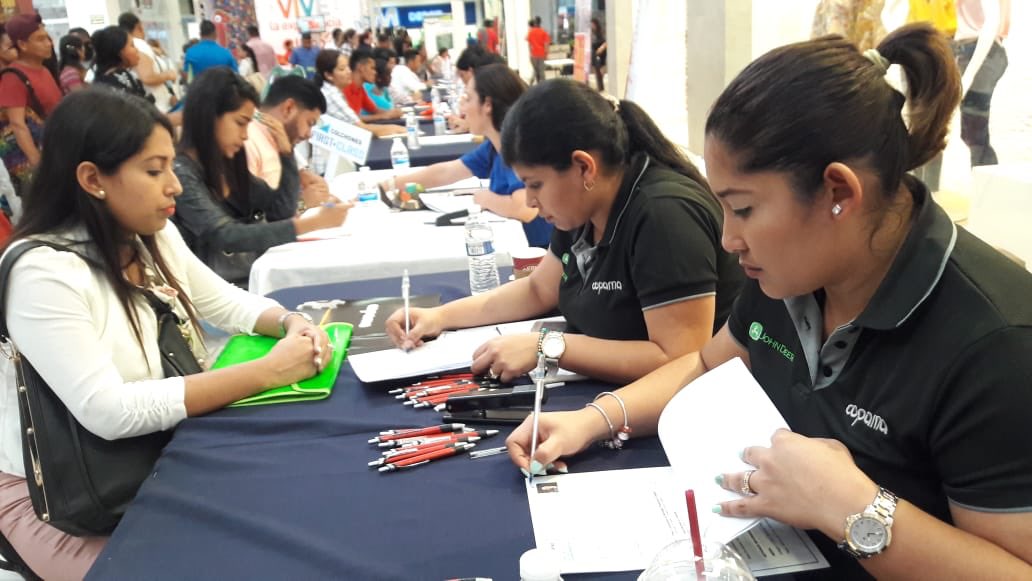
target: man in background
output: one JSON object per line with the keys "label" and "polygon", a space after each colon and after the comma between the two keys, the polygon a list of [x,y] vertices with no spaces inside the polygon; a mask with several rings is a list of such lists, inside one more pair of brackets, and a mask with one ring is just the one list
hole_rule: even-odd
{"label": "man in background", "polygon": [[410,48],[403,55],[405,63],[401,66],[395,66],[392,70],[390,89],[391,98],[396,105],[402,105],[420,101],[422,97],[422,91],[428,86],[418,77],[418,72],[423,65],[424,61],[423,57],[419,51]]}
{"label": "man in background", "polygon": [[189,82],[208,69],[217,66],[226,66],[238,73],[238,65],[236,60],[228,49],[215,42],[216,30],[214,23],[208,20],[202,20],[200,27],[201,40],[186,51],[184,71]]}
{"label": "man in background", "polygon": [[303,67],[308,79],[313,79],[316,71],[316,59],[320,49],[314,46],[310,32],[304,32],[301,36],[301,46],[294,49],[290,56],[289,61],[291,65]]}
{"label": "man in background", "polygon": [[541,21],[540,17],[536,17],[528,22],[529,30],[526,39],[528,43],[531,61],[533,66],[534,74],[533,83],[538,83],[544,81],[545,61],[548,51],[548,47],[551,41],[549,34],[540,26]]}
{"label": "man in background", "polygon": [[[321,91],[312,81],[291,75],[276,79],[270,86],[256,117],[261,117],[262,123],[251,122],[248,126],[248,139],[244,142],[249,171],[275,189],[279,187],[282,171],[282,164],[274,132],[282,129],[290,143],[295,146],[311,137],[312,129],[327,109],[327,103]],[[323,178],[306,169],[299,171],[301,186],[300,199],[305,207],[314,207],[330,200],[329,188]]]}
{"label": "man in background", "polygon": [[257,26],[251,25],[247,27],[249,39],[246,41],[247,46],[251,48],[255,55],[255,60],[257,61],[258,71],[264,78],[268,79],[270,73],[278,64],[274,48],[268,43],[261,39],[259,30]]}

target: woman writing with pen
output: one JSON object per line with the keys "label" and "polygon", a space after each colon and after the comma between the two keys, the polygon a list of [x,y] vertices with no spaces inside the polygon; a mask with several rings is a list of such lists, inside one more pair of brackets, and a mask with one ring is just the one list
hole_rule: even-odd
{"label": "woman writing with pen", "polygon": [[[774,49],[747,67],[717,99],[706,124],[705,156],[708,176],[725,209],[723,240],[752,280],[736,303],[726,326],[697,353],[686,355],[579,411],[541,414],[537,452],[530,458],[533,426],[525,421],[507,441],[513,462],[535,474],[559,457],[576,454],[598,439],[612,441],[615,426],[628,425],[635,435],[654,434],[663,407],[684,385],[733,358],[741,359],[791,427],[742,450],[741,457],[752,469],[713,475],[717,484],[742,496],[710,509],[728,517],[769,517],[811,532],[832,566],[824,578],[1032,579],[1032,441],[1027,424],[1031,407],[1032,275],[953,223],[910,171],[942,152],[950,119],[960,99],[959,75],[947,40],[928,25],[907,25],[864,53],[839,36],[831,36]],[[721,409],[713,433],[736,430],[736,409]],[[906,74],[906,95],[888,83],[885,74],[894,63]]]}
{"label": "woman writing with pen", "polygon": [[282,124],[267,114],[259,116],[259,121],[268,128],[279,149],[282,172],[278,187],[274,189],[248,171],[244,142],[247,138],[247,127],[255,116],[258,99],[255,89],[241,77],[227,68],[219,67],[205,72],[193,82],[184,107],[182,137],[173,169],[183,188],[174,220],[190,248],[212,269],[230,282],[246,284],[252,262],[268,248],[296,240],[298,234],[338,226],[345,220],[350,204],[328,203],[297,216],[300,180],[290,141]]}
{"label": "woman writing with pen", "polygon": [[446,185],[475,176],[482,179],[489,178],[489,188],[474,193],[474,201],[484,209],[504,217],[519,220],[522,224],[530,246],[547,247],[552,226],[539,215],[537,208],[528,207],[525,187],[500,155],[502,123],[512,106],[524,93],[527,84],[512,70],[502,63],[477,68],[467,85],[461,106],[471,133],[485,136],[485,141],[478,147],[457,160],[437,163],[394,178],[382,184],[387,191],[408,183],[419,183],[427,189]]}
{"label": "woman writing with pen", "polygon": [[557,309],[567,320],[567,333],[549,332],[510,335],[491,340],[473,353],[472,370],[509,381],[536,367],[539,352],[573,372],[610,381],[633,381],[682,354],[697,351],[723,324],[744,277],[734,258],[720,247],[722,211],[699,172],[663,134],[645,112],[633,102],[610,100],[580,83],[553,79],[534,86],[513,106],[505,120],[501,138],[503,156],[526,186],[528,204],[556,227],[546,256],[532,274],[488,292],[431,309],[411,309],[411,332],[403,333],[404,313],[395,313],[387,320],[387,331],[398,346],[411,348],[449,328],[460,328],[541,317]]}

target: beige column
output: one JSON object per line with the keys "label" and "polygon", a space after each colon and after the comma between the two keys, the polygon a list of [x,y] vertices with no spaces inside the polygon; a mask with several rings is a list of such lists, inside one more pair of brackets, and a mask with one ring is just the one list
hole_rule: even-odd
{"label": "beige column", "polygon": [[623,98],[626,92],[627,78],[630,65],[632,43],[634,35],[634,3],[627,1],[611,1],[606,3],[605,21],[607,46],[607,92],[619,98]]}

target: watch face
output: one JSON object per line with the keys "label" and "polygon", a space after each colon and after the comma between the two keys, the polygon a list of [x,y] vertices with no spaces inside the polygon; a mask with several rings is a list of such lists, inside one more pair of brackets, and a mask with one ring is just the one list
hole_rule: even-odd
{"label": "watch face", "polygon": [[849,532],[849,537],[852,545],[859,550],[868,553],[875,553],[880,551],[886,546],[888,538],[888,531],[885,524],[876,519],[871,517],[863,516],[855,521],[850,527]]}
{"label": "watch face", "polygon": [[546,357],[554,359],[561,357],[565,349],[565,341],[560,334],[551,334],[546,335],[542,343],[542,352]]}

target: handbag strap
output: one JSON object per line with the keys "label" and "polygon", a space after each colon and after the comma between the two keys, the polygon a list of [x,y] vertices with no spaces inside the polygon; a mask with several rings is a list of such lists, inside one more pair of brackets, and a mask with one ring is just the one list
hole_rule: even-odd
{"label": "handbag strap", "polygon": [[6,319],[7,282],[11,271],[15,264],[26,252],[42,246],[48,246],[59,250],[75,252],[67,247],[52,243],[39,240],[28,239],[11,245],[0,263],[0,342],[8,342],[9,336]]}
{"label": "handbag strap", "polygon": [[7,73],[13,74],[20,79],[25,86],[28,94],[30,107],[42,120],[46,117],[41,103],[38,98],[30,81],[24,72],[14,67],[6,67],[0,71],[0,79]]}

